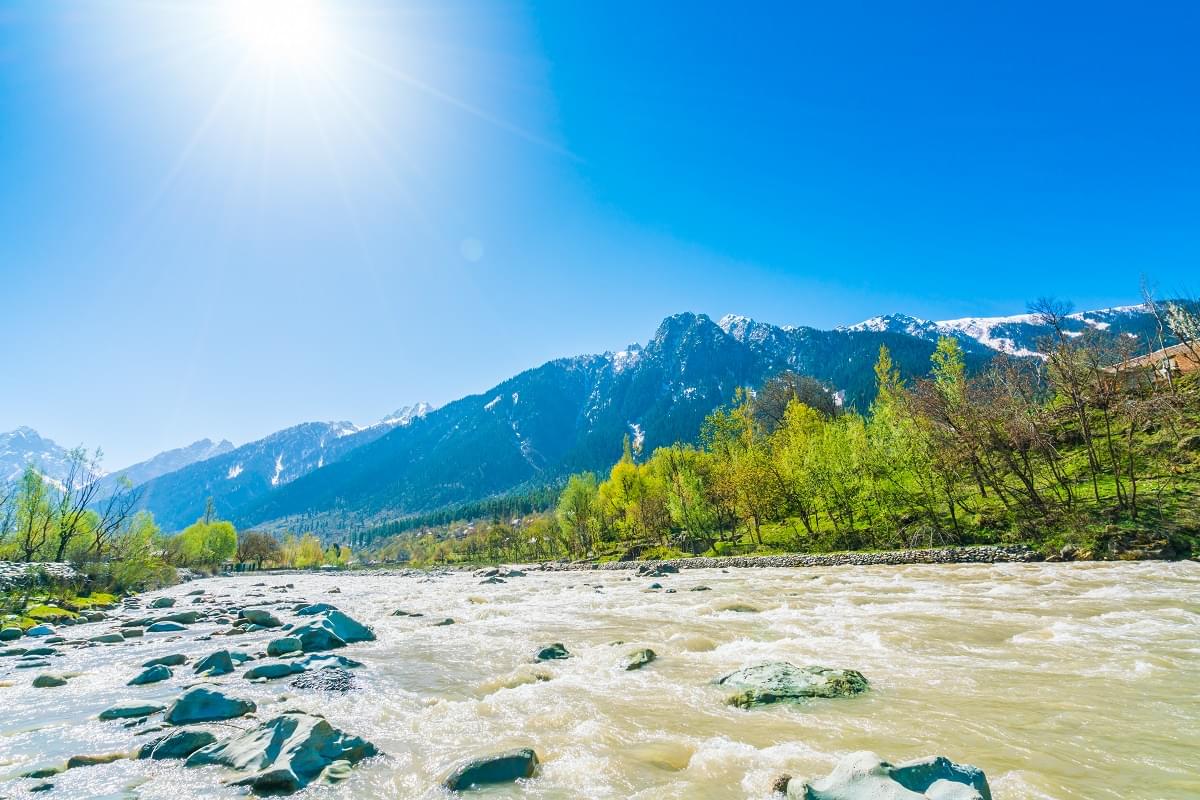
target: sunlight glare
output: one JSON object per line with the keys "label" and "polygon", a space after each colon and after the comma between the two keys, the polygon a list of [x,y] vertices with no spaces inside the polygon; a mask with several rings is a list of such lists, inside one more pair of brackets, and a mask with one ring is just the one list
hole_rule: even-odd
{"label": "sunlight glare", "polygon": [[231,32],[247,49],[250,55],[272,67],[311,68],[321,66],[328,57],[332,39],[329,23],[318,0],[227,0],[227,14]]}

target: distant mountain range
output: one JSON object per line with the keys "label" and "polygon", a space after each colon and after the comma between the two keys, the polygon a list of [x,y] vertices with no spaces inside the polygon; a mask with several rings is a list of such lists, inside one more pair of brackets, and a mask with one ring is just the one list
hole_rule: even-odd
{"label": "distant mountain range", "polygon": [[44,438],[31,428],[22,426],[12,431],[0,434],[0,484],[6,484],[20,478],[28,465],[32,464],[45,477],[60,483],[68,471],[68,450],[49,439]]}
{"label": "distant mountain range", "polygon": [[[121,475],[142,488],[142,503],[168,531],[182,528],[199,517],[209,496],[219,512],[243,526],[317,528],[334,537],[340,531],[552,482],[581,469],[604,470],[619,456],[625,435],[644,452],[677,441],[694,441],[706,415],[732,399],[738,387],[754,387],[785,368],[811,375],[834,387],[845,404],[865,409],[875,393],[872,367],[882,344],[887,346],[903,376],[924,376],[939,335],[959,338],[971,369],[979,369],[999,351],[1022,357],[1036,355],[1037,341],[1050,332],[1030,314],[932,322],[897,313],[829,331],[807,327],[775,326],[732,314],[715,322],[705,315],[686,313],[666,318],[645,346],[633,344],[620,351],[555,360],[524,372],[480,394],[465,397],[436,410],[424,403],[400,409],[371,426],[356,426],[346,422],[303,423],[239,447],[205,440],[163,454],[104,478],[112,486]],[[66,451],[26,427],[0,436],[0,476],[16,477],[31,460],[52,478]],[[1072,314],[1067,325],[1073,334],[1093,328],[1152,342],[1155,322],[1141,306],[1131,306]]]}

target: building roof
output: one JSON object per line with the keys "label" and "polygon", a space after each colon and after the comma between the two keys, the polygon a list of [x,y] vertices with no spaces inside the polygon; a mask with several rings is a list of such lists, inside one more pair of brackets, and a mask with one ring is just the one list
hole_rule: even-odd
{"label": "building roof", "polygon": [[1165,361],[1183,356],[1187,357],[1191,360],[1197,360],[1197,355],[1200,351],[1200,343],[1193,343],[1184,342],[1154,351],[1148,354],[1131,358],[1107,368],[1106,371],[1117,372],[1135,369],[1158,367]]}

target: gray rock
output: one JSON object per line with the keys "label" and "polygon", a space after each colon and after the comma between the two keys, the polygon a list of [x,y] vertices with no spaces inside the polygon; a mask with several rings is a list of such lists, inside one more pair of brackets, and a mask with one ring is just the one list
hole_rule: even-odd
{"label": "gray rock", "polygon": [[374,641],[376,637],[372,629],[335,609],[330,611],[325,615],[325,619],[332,624],[335,634],[344,641],[349,644],[368,641]]}
{"label": "gray rock", "polygon": [[172,632],[177,632],[186,630],[185,626],[179,623],[171,621],[155,622],[145,629],[147,633]]}
{"label": "gray rock", "polygon": [[99,719],[103,721],[123,719],[143,718],[163,710],[165,706],[152,704],[115,706],[100,712]]}
{"label": "gray rock", "polygon": [[312,652],[325,651],[344,647],[348,644],[336,634],[331,623],[325,617],[297,627],[291,632],[292,636],[300,640],[303,652]]}
{"label": "gray rock", "polygon": [[0,630],[0,642],[6,642],[13,641],[22,637],[24,635],[19,627],[7,627]]}
{"label": "gray rock", "polygon": [[162,681],[171,678],[173,674],[171,670],[166,666],[159,664],[147,668],[129,681],[127,685],[132,686],[136,686],[145,685]]}
{"label": "gray rock", "polygon": [[220,676],[234,671],[233,658],[228,650],[218,650],[196,663],[193,669],[195,673],[208,676]]}
{"label": "gray rock", "polygon": [[351,736],[333,727],[323,717],[289,711],[231,739],[209,745],[193,753],[186,762],[187,766],[219,765],[231,768],[244,775],[231,781],[234,785],[246,786],[258,794],[295,792],[317,779],[335,780],[345,776],[345,767],[375,755],[377,750],[371,743],[359,737]]}
{"label": "gray rock", "polygon": [[[246,671],[243,677],[249,680],[271,680],[305,673],[311,670],[340,669],[351,669],[361,667],[361,663],[339,655],[327,654],[328,655],[314,654],[301,659],[259,665]],[[299,688],[313,688],[302,686]]]}
{"label": "gray rock", "polygon": [[541,649],[534,658],[538,661],[557,660],[569,658],[570,654],[562,643],[555,643]]}
{"label": "gray rock", "polygon": [[247,670],[242,676],[248,680],[273,680],[304,672],[306,668],[298,662],[294,661],[285,663],[281,662],[264,664],[260,664]]}
{"label": "gray rock", "polygon": [[116,632],[90,637],[87,641],[91,642],[105,644],[113,644],[123,642],[126,638],[120,633],[114,633]]}
{"label": "gray rock", "polygon": [[37,676],[33,679],[32,684],[33,688],[54,688],[66,685],[67,678],[57,675],[45,673]]}
{"label": "gray rock", "polygon": [[174,598],[170,597],[159,597],[150,604],[150,608],[157,609],[169,608],[174,606],[176,602]]}
{"label": "gray rock", "polygon": [[268,656],[277,657],[290,653],[303,651],[302,644],[299,638],[293,636],[289,636],[278,639],[272,641],[268,644],[267,651]]}
{"label": "gray rock", "polygon": [[295,611],[298,616],[314,616],[322,614],[328,611],[337,610],[335,606],[322,602],[303,606]]}
{"label": "gray rock", "polygon": [[165,656],[152,659],[143,663],[142,667],[152,667],[157,665],[170,666],[179,666],[187,663],[188,659],[184,654],[172,654]]}
{"label": "gray rock", "polygon": [[637,650],[628,655],[624,664],[624,669],[627,671],[637,670],[652,662],[656,659],[656,654],[652,649],[647,648]]}
{"label": "gray rock", "polygon": [[183,611],[159,617],[152,621],[156,623],[167,622],[185,625],[192,625],[199,621],[199,613],[196,611]]}
{"label": "gray rock", "polygon": [[857,752],[844,757],[828,777],[809,783],[795,778],[788,783],[787,797],[793,800],[991,800],[990,788],[983,772],[975,766],[956,764],[943,757],[933,757],[893,766],[871,752]]}
{"label": "gray rock", "polygon": [[262,609],[246,609],[241,612],[243,618],[255,625],[265,628],[274,628],[282,626],[282,622],[272,614]]}
{"label": "gray rock", "polygon": [[40,624],[32,627],[25,631],[25,635],[31,637],[39,637],[50,636],[55,633],[55,629],[50,624]]}
{"label": "gray rock", "polygon": [[443,782],[444,787],[452,791],[460,791],[469,789],[474,786],[512,782],[519,779],[532,777],[540,760],[533,749],[524,748],[478,758],[464,763],[455,768]]}
{"label": "gray rock", "polygon": [[138,754],[139,759],[161,760],[168,759],[184,759],[200,749],[216,742],[216,737],[208,731],[188,729],[181,729],[143,745]]}
{"label": "gray rock", "polygon": [[212,688],[200,686],[188,691],[176,700],[167,711],[165,719],[169,724],[178,725],[225,720],[243,716],[253,712],[258,708],[254,702],[230,697]]}
{"label": "gray rock", "polygon": [[119,752],[117,753],[112,753],[92,755],[78,755],[70,757],[66,763],[67,770],[91,766],[101,765],[128,758],[128,753]]}
{"label": "gray rock", "polygon": [[754,666],[728,674],[716,680],[717,684],[741,690],[727,701],[732,705],[747,708],[781,702],[797,702],[810,698],[829,698],[855,695],[867,690],[868,683],[864,676],[853,670],[832,669],[818,666],[797,667],[787,662],[774,662]]}

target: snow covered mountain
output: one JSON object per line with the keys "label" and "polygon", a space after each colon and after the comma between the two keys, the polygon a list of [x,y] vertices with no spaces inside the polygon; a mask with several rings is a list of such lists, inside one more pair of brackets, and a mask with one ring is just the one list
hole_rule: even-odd
{"label": "snow covered mountain", "polygon": [[[731,314],[716,320],[687,312],[665,318],[649,341],[613,352],[559,359],[521,373],[488,390],[435,409],[424,403],[403,407],[368,427],[344,422],[313,422],[294,426],[234,449],[222,442],[206,457],[144,480],[142,502],[166,530],[177,530],[196,520],[211,496],[219,513],[243,526],[292,524],[330,532],[541,485],[578,470],[606,470],[619,455],[625,435],[644,452],[678,441],[695,441],[704,419],[716,408],[732,400],[738,387],[756,387],[785,368],[808,374],[832,386],[847,406],[866,409],[874,395],[873,365],[883,344],[906,379],[925,375],[938,337],[948,335],[960,339],[970,370],[978,370],[999,352],[1034,357],[1039,339],[1051,332],[1031,314],[932,321],[896,313],[833,330],[773,325]],[[1070,333],[1098,330],[1153,341],[1154,321],[1140,306],[1130,306],[1071,314],[1066,323]],[[24,428],[0,438],[0,468],[17,475],[32,453],[41,454],[50,472],[63,450]],[[151,475],[168,459],[163,459],[138,474]]]}
{"label": "snow covered mountain", "polygon": [[[840,330],[857,331],[895,332],[934,341],[943,336],[953,336],[963,341],[970,340],[996,351],[1018,356],[1037,356],[1037,341],[1052,334],[1051,329],[1040,321],[1036,315],[1027,313],[1008,316],[986,317],[972,317],[940,321],[931,321],[903,314],[894,314],[874,317]],[[1143,336],[1153,333],[1154,322],[1144,305],[1132,305],[1092,311],[1077,312],[1067,315],[1065,328],[1069,334],[1080,334],[1089,329]]]}
{"label": "snow covered mountain", "polygon": [[68,468],[68,450],[49,439],[43,437],[32,428],[21,426],[12,431],[0,435],[0,485],[16,480],[24,473],[26,466],[31,464],[45,477],[53,481],[60,482],[65,478]]}
{"label": "snow covered mountain", "polygon": [[[887,344],[900,370],[908,376],[926,373],[934,343],[926,339],[888,331],[825,331],[804,327],[779,327],[732,315],[715,322],[706,316],[687,313],[666,318],[646,345],[631,345],[619,351],[556,360],[522,373],[482,393],[458,400],[351,452],[337,462],[310,473],[231,512],[239,524],[283,526],[284,519],[308,529],[323,515],[336,515],[339,520],[374,520],[445,506],[546,483],[578,470],[604,470],[619,456],[625,435],[646,452],[664,444],[695,439],[706,416],[733,398],[738,387],[754,387],[781,370],[790,369],[815,376],[844,392],[848,404],[865,407],[874,392],[872,367],[882,344]],[[995,354],[975,341],[964,346],[970,366],[978,368]]]}
{"label": "snow covered mountain", "polygon": [[249,503],[297,479],[336,461],[352,451],[420,418],[431,411],[428,404],[420,403],[399,410],[375,424],[363,426],[344,421],[302,423],[237,448],[223,448],[219,454],[155,477],[141,484],[141,506],[152,511],[163,529],[176,530],[190,524],[202,514],[208,498],[212,497],[219,511],[225,513]]}
{"label": "snow covered mountain", "polygon": [[162,452],[149,459],[109,474],[103,477],[100,482],[99,496],[109,496],[127,480],[132,486],[138,486],[158,477],[178,470],[188,466],[234,450],[234,445],[226,439],[216,443],[206,437],[187,446]]}

